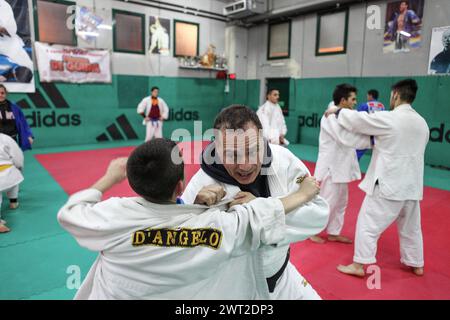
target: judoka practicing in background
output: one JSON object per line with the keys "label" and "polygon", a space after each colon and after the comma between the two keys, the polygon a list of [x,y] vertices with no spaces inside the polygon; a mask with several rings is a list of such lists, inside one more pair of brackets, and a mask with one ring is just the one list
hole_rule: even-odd
{"label": "judoka practicing in background", "polygon": [[[385,107],[382,103],[378,101],[379,93],[376,89],[372,89],[367,92],[367,102],[362,104],[358,106],[357,110],[361,112],[374,113],[374,112],[385,111]],[[367,150],[365,149],[359,149],[361,150],[357,150],[357,154],[358,160],[358,162]]]}
{"label": "judoka practicing in background", "polygon": [[[242,200],[230,202],[231,209],[226,213],[221,208],[195,205],[177,205],[176,200],[184,188],[184,167],[178,147],[174,142],[166,139],[155,139],[136,148],[128,159],[120,158],[112,161],[105,175],[90,188],[72,195],[58,214],[58,219],[62,226],[72,234],[81,246],[100,253],[78,292],[77,299],[267,299],[268,295],[256,250],[263,245],[276,245],[285,240],[285,214],[293,212],[306,201],[318,193],[318,187],[312,178],[305,179],[301,184],[301,188],[289,196],[279,199],[259,199],[244,194],[247,204],[238,205]],[[141,196],[132,198],[114,198],[101,202],[102,193],[127,177],[133,190]],[[231,268],[240,256],[248,258],[240,261],[239,272],[235,274]],[[227,284],[219,281],[222,277],[228,278]]]}
{"label": "judoka practicing in background", "polygon": [[[19,82],[30,82],[33,76],[32,77],[33,64],[31,59],[24,49],[24,43],[21,38],[17,34],[17,26],[11,6],[4,0],[0,0],[0,55],[4,55],[16,63],[19,67],[15,68],[12,77]],[[5,77],[4,81],[6,81]]]}
{"label": "judoka practicing in background", "polygon": [[258,108],[257,114],[262,125],[264,138],[268,140],[271,144],[288,145],[289,143],[285,136],[287,132],[287,128],[282,110],[278,103],[280,95],[278,90],[274,89],[269,89],[266,97],[267,99],[265,103]]}
{"label": "judoka practicing in background", "polygon": [[[203,152],[201,168],[190,181],[182,197],[185,203],[212,204],[221,200],[226,193],[224,200],[239,196],[241,191],[248,192],[258,197],[280,197],[297,191],[299,187],[295,182],[297,178],[310,175],[306,166],[287,149],[277,145],[270,145],[262,137],[262,126],[255,112],[248,107],[235,105],[222,110],[214,122],[215,136],[215,141],[207,146]],[[321,299],[318,295],[289,261],[289,243],[303,240],[322,231],[328,220],[328,205],[321,197],[317,196],[306,200],[304,205],[289,215],[286,221],[287,226],[283,241],[276,246],[266,246],[260,249],[258,253],[260,257],[267,283],[266,287],[270,293],[270,299]],[[240,273],[239,264],[244,258],[235,259],[234,274]],[[230,280],[218,274],[223,286]]]}
{"label": "judoka practicing in background", "polygon": [[16,209],[18,205],[19,184],[24,180],[21,170],[23,168],[24,158],[22,151],[14,140],[10,137],[4,134],[0,133],[0,234],[11,230],[6,226],[6,222],[1,219],[1,209],[3,193],[6,193],[9,199],[10,209]]}
{"label": "judoka practicing in background", "polygon": [[352,133],[363,134],[374,137],[374,141],[372,158],[366,175],[360,186],[366,195],[359,214],[356,228],[355,251],[352,264],[346,266],[338,265],[338,270],[344,273],[364,277],[364,265],[376,263],[377,242],[381,234],[395,221],[397,222],[400,241],[401,262],[411,268],[416,275],[423,275],[424,269],[423,244],[420,217],[420,201],[423,196],[424,154],[429,137],[429,129],[425,120],[413,109],[411,105],[415,99],[418,88],[415,80],[407,79],[398,82],[392,86],[390,105],[392,111],[370,114],[339,108],[331,108],[326,115],[335,113],[341,126]]}
{"label": "judoka practicing in background", "polygon": [[[348,199],[348,183],[357,180],[361,179],[360,169],[355,148],[370,148],[370,136],[354,134],[348,132],[339,125],[335,117],[322,117],[320,127],[318,160],[317,161],[314,175],[321,184],[321,188],[320,195],[328,202],[330,209],[330,218],[326,229],[329,241],[335,241],[345,243],[352,243],[351,239],[341,235]],[[356,97],[357,89],[349,84],[341,84],[336,87],[333,93],[334,104],[340,108],[352,110],[356,103]],[[309,238],[316,243],[325,243],[324,239],[318,235]]]}
{"label": "judoka practicing in background", "polygon": [[166,103],[163,99],[159,97],[159,87],[152,87],[151,92],[151,96],[144,98],[139,104],[137,108],[137,113],[141,115],[144,119],[142,124],[146,126],[146,134],[145,141],[148,141],[154,138],[162,138],[163,134],[162,135],[163,121],[168,119],[169,113],[169,109]]}

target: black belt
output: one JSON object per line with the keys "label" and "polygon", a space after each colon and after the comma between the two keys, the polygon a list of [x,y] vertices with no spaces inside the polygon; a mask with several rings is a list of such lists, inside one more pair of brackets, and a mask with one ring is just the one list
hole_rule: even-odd
{"label": "black belt", "polygon": [[282,266],[279,270],[279,271],[269,278],[266,278],[267,283],[269,290],[270,293],[274,292],[276,285],[276,284],[278,280],[282,275],[286,268],[289,261],[290,255],[290,249],[289,249],[286,255],[286,258]]}

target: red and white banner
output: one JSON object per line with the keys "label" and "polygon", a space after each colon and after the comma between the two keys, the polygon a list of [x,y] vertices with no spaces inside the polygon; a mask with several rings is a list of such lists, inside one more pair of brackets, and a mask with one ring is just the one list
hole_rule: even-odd
{"label": "red and white banner", "polygon": [[94,82],[111,83],[111,67],[110,52],[107,50],[96,50],[57,45],[50,45],[43,43],[35,42],[35,47],[38,69],[41,82],[53,82],[57,81],[75,83],[90,83]]}

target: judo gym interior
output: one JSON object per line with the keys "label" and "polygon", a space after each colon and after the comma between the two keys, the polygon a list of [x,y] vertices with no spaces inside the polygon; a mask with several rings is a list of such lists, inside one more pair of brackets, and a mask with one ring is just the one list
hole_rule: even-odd
{"label": "judo gym interior", "polygon": [[[186,192],[177,198],[178,205],[201,204],[188,184],[202,172],[228,191],[224,199],[244,190],[259,198],[286,198],[303,185],[318,189],[316,196],[293,211],[313,203],[303,226],[302,234],[287,244],[285,253],[274,262],[281,274],[271,287],[268,275],[242,274],[243,279],[254,279],[257,284],[231,296],[216,290],[212,297],[220,299],[425,300],[450,300],[450,241],[447,235],[450,228],[450,6],[448,0],[370,1],[308,1],[298,0],[252,1],[220,0],[126,1],[0,0],[0,189],[2,193],[0,233],[0,300],[132,299],[179,299],[169,288],[180,279],[152,269],[140,288],[133,293],[114,292],[115,285],[105,290],[79,290],[84,281],[96,281],[95,268],[104,253],[87,248],[69,215],[68,197],[98,184],[113,159],[128,158],[142,143],[156,143],[162,137],[176,141],[183,157]],[[257,127],[260,122],[270,166],[288,167],[287,176],[298,170],[304,175],[293,179],[277,174],[284,192],[275,191],[271,178],[245,182],[254,172],[243,174],[244,169],[221,169],[230,176],[222,180],[199,158],[219,142],[212,129],[223,115],[239,124],[239,112]],[[219,244],[212,241],[190,247],[139,246],[129,244],[130,248],[151,256],[153,250],[178,250],[180,257],[201,250],[222,252],[226,238]],[[117,197],[139,197],[126,178],[109,186],[100,197],[103,201]],[[372,204],[378,199],[403,207],[391,221]],[[198,275],[179,286],[187,290],[203,280],[226,286],[219,275],[208,280]],[[363,243],[368,230],[381,230],[374,244]],[[124,232],[128,240],[134,232],[155,226],[144,225]],[[376,261],[359,257],[375,247]],[[162,287],[154,292],[143,289],[149,283]],[[137,283],[131,272],[118,277]],[[286,214],[286,225],[297,219]],[[265,210],[255,209],[257,215],[269,215]],[[200,292],[198,298],[209,297],[209,292]],[[274,205],[286,202],[265,199]],[[233,268],[229,258],[221,262]],[[278,292],[276,286],[286,288],[285,292]],[[163,227],[177,229],[177,224]]]}

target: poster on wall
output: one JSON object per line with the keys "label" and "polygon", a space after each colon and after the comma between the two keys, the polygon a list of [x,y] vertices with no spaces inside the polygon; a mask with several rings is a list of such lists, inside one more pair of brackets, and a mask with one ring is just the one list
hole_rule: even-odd
{"label": "poster on wall", "polygon": [[422,21],[424,9],[424,0],[409,0],[407,1],[396,1],[388,3],[387,7],[383,52],[386,53],[392,53],[409,52],[421,47],[422,35]]}
{"label": "poster on wall", "polygon": [[83,6],[76,6],[76,15],[75,24],[76,32],[77,36],[86,41],[91,43],[98,38],[99,34],[99,26],[102,24],[103,20],[102,18],[94,14],[93,10],[87,7]]}
{"label": "poster on wall", "polygon": [[35,87],[33,79],[33,69],[32,52],[28,6],[28,1],[18,0],[0,0],[0,83],[4,84],[10,92],[35,92]]}
{"label": "poster on wall", "polygon": [[107,83],[111,83],[111,71],[110,52],[107,50],[95,50],[58,45],[53,45],[37,42],[35,44],[36,56],[40,79],[43,82],[52,82],[57,81],[75,83],[93,83],[91,82]]}
{"label": "poster on wall", "polygon": [[428,69],[428,74],[450,74],[450,26],[443,27],[437,27],[432,29],[432,35],[430,47],[430,53]]}
{"label": "poster on wall", "polygon": [[170,26],[171,22],[169,19],[165,19],[155,16],[151,16],[149,24],[149,36],[150,34],[149,43],[149,53],[153,54],[170,55]]}

